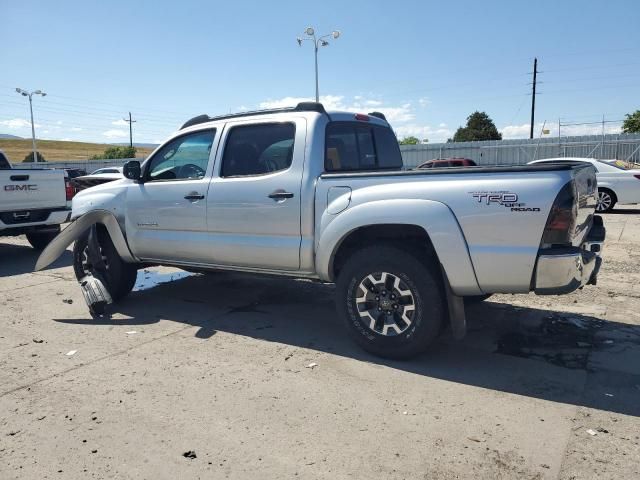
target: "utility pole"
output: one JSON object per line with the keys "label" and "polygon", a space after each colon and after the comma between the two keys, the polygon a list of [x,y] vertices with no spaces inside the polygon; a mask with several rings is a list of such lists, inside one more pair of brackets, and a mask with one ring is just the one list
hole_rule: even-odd
{"label": "utility pole", "polygon": [[534,131],[535,109],[536,90],[537,72],[537,58],[534,58],[533,74],[532,93],[531,117],[530,134],[530,139],[534,139]]}
{"label": "utility pole", "polygon": [[132,123],[136,123],[138,121],[132,120],[132,115],[130,111],[129,113],[129,119],[122,119],[126,122],[129,123],[130,135],[130,145],[131,149],[133,147],[132,136]]}

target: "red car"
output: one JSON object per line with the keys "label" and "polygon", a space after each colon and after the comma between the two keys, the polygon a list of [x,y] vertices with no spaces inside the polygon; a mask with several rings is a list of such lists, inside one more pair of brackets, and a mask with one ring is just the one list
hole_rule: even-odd
{"label": "red car", "polygon": [[435,168],[456,167],[461,167],[478,166],[474,161],[470,159],[460,158],[447,158],[445,159],[435,159],[427,161],[419,165],[417,169]]}

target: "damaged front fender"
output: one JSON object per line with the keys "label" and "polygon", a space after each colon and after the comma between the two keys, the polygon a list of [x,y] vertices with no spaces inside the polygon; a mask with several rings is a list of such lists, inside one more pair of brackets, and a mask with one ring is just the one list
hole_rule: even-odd
{"label": "damaged front fender", "polygon": [[98,224],[104,225],[108,232],[115,247],[123,261],[134,264],[136,260],[129,249],[128,245],[115,216],[110,211],[104,210],[93,210],[79,217],[59,234],[56,237],[43,251],[36,263],[35,271],[42,270],[58,259],[66,249],[70,245],[88,231],[93,225]]}

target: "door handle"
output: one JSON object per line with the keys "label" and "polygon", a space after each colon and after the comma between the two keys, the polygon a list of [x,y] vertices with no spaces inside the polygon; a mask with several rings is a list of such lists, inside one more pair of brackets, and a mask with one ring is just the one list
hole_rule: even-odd
{"label": "door handle", "polygon": [[268,195],[268,197],[277,201],[286,199],[291,198],[295,195],[291,192],[287,192],[281,189],[275,191]]}
{"label": "door handle", "polygon": [[186,199],[192,201],[205,199],[205,195],[197,193],[198,192],[193,192],[183,197]]}

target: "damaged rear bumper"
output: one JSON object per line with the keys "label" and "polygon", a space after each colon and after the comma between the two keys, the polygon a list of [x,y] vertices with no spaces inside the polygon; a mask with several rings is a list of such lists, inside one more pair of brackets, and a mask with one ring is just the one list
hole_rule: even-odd
{"label": "damaged rear bumper", "polygon": [[606,234],[601,216],[594,216],[593,224],[589,233],[580,247],[554,247],[540,250],[536,265],[534,287],[534,292],[539,295],[557,295],[569,293],[588,284],[596,285],[598,273],[602,262],[601,254]]}

